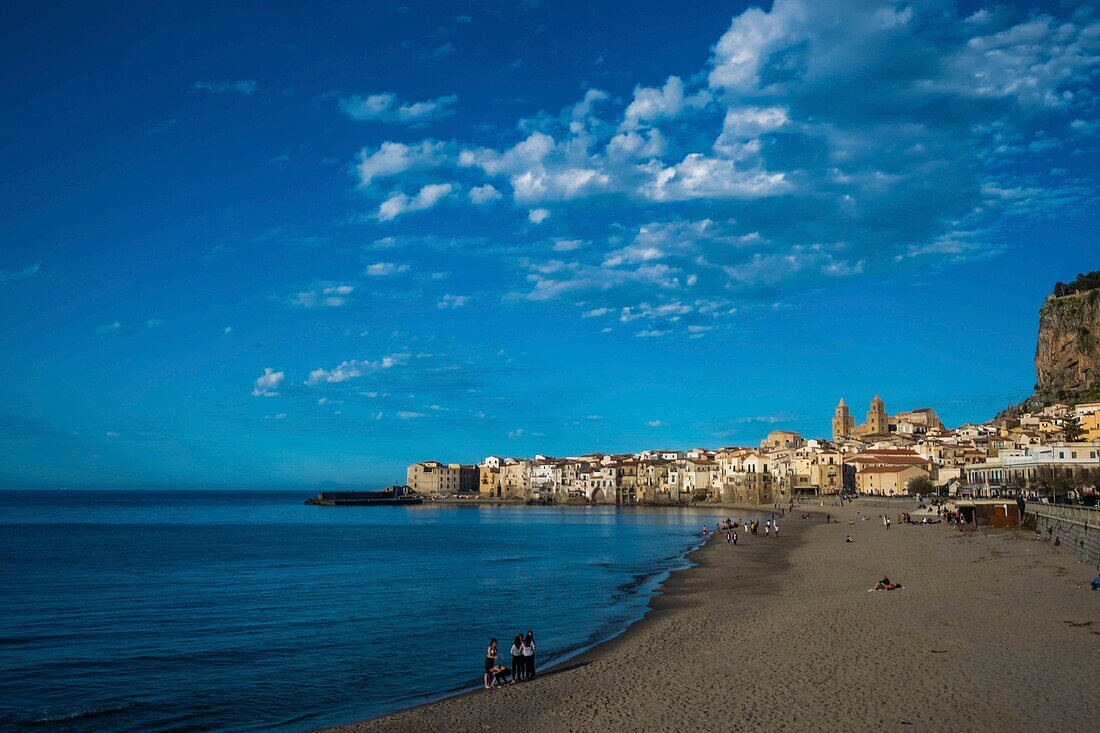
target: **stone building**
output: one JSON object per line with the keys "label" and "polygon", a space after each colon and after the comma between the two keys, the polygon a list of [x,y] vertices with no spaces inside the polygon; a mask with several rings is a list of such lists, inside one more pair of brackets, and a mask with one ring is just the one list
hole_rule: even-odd
{"label": "stone building", "polygon": [[908,485],[910,481],[918,477],[929,477],[929,473],[919,466],[913,465],[881,465],[864,468],[856,473],[857,490],[863,494],[890,496],[900,495],[908,493]]}
{"label": "stone building", "polygon": [[854,428],[854,420],[850,414],[850,410],[842,397],[836,408],[832,423],[832,438],[835,443],[852,436]]}
{"label": "stone building", "polygon": [[456,493],[471,494],[479,492],[478,468],[474,465],[454,464],[443,464],[437,461],[425,461],[408,466],[407,472],[407,485],[417,492],[423,494],[451,494]]}

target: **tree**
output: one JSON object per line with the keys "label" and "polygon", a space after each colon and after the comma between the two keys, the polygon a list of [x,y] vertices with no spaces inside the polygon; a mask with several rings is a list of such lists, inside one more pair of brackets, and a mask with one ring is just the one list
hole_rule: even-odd
{"label": "tree", "polygon": [[925,476],[918,476],[909,480],[907,484],[907,493],[911,494],[930,495],[934,490],[934,486],[931,480]]}
{"label": "tree", "polygon": [[1063,424],[1063,432],[1066,442],[1072,442],[1080,440],[1084,432],[1082,426],[1079,416],[1074,414]]}
{"label": "tree", "polygon": [[1063,297],[1069,295],[1094,289],[1100,288],[1100,271],[1093,271],[1088,273],[1079,273],[1074,281],[1068,284],[1060,281],[1055,284],[1054,291],[1055,297]]}

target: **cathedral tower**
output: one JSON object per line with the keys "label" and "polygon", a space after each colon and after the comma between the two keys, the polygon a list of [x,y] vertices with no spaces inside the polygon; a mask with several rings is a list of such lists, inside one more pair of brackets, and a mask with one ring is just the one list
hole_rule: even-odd
{"label": "cathedral tower", "polygon": [[842,397],[839,403],[836,407],[832,424],[832,436],[834,442],[838,441],[843,438],[851,437],[854,426],[854,421],[850,414],[849,409]]}
{"label": "cathedral tower", "polygon": [[871,402],[870,409],[867,414],[866,430],[868,434],[884,434],[889,432],[889,421],[883,400],[877,394]]}

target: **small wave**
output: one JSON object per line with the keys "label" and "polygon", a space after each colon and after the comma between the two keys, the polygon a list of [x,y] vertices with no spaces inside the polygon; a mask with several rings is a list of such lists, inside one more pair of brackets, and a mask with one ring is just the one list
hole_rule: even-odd
{"label": "small wave", "polygon": [[116,714],[135,707],[132,703],[121,704],[96,708],[86,708],[53,713],[48,713],[22,721],[24,725],[47,725],[55,723],[89,720]]}
{"label": "small wave", "polygon": [[0,646],[10,646],[49,642],[65,639],[72,638],[75,634],[35,634],[37,635],[15,636],[0,637]]}

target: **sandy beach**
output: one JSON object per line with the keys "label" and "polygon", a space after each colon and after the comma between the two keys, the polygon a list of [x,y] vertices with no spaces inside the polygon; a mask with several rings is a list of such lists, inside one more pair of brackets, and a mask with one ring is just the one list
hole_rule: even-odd
{"label": "sandy beach", "polygon": [[[948,525],[882,527],[874,518],[884,510],[858,506],[806,508],[782,519],[780,539],[744,536],[736,548],[718,537],[693,554],[697,566],[673,575],[645,618],[618,637],[530,683],[468,694],[336,729],[345,733],[375,731],[471,731],[504,730],[559,731],[633,730],[658,731],[765,729],[771,731],[905,730],[910,731],[1095,731],[1097,709],[1095,683],[1100,666],[1100,594],[1085,590],[1094,570],[1025,531],[961,532]],[[867,592],[883,574],[906,587],[896,592]],[[813,511],[812,519],[799,519],[800,511]],[[471,658],[471,669],[477,671],[482,659]]]}

